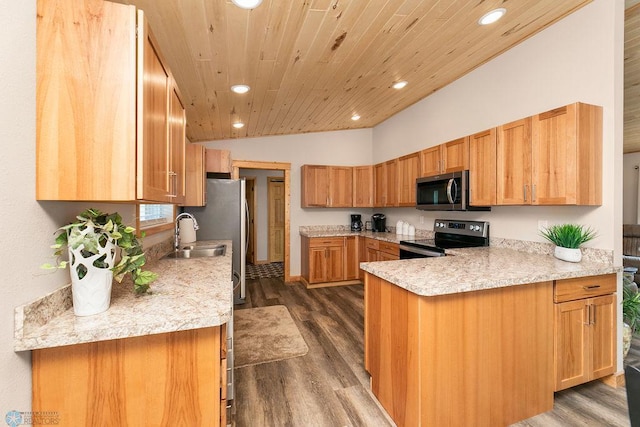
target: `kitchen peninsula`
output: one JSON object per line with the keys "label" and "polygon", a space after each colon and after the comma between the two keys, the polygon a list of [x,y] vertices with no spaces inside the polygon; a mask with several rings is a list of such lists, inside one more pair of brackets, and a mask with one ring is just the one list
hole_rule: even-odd
{"label": "kitchen peninsula", "polygon": [[[370,373],[372,391],[398,426],[470,425],[505,426],[552,409],[555,384],[554,338],[558,333],[556,322],[555,285],[564,281],[581,289],[606,289],[615,293],[617,271],[622,270],[606,262],[566,263],[547,255],[523,252],[501,247],[454,249],[447,253],[452,256],[360,264],[365,273],[365,368]],[[615,333],[615,302],[598,309],[595,317],[612,321],[604,341],[608,344],[597,359],[608,366],[598,371],[599,377],[614,373],[616,368]]]}
{"label": "kitchen peninsula", "polygon": [[231,268],[231,241],[206,241],[209,245],[227,244],[224,256],[187,259],[161,259],[147,266],[160,276],[152,285],[150,295],[136,296],[131,286],[114,284],[110,309],[94,316],[78,317],[73,314],[70,286],[66,286],[32,303],[16,308],[14,351],[32,350],[33,368],[33,411],[56,411],[60,425],[161,425],[166,424],[201,425],[225,425],[226,387],[226,330],[224,326],[232,317]]}

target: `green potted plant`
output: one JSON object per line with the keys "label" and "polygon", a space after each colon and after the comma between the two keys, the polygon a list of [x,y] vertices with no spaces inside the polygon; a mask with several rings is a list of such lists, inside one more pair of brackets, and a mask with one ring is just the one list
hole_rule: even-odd
{"label": "green potted plant", "polygon": [[[110,304],[111,286],[113,279],[120,283],[127,273],[131,274],[135,292],[141,294],[148,291],[150,283],[157,278],[156,273],[141,270],[147,260],[133,227],[123,225],[121,216],[117,213],[108,214],[95,209],[87,209],[76,217],[77,221],[59,228],[53,245],[54,255],[60,257],[66,249],[69,254],[69,261],[58,261],[56,265],[44,264],[43,268],[64,268],[69,264],[71,273],[73,302],[75,314],[80,316],[96,314],[107,310]],[[121,256],[119,263],[115,263],[118,247]]]}
{"label": "green potted plant", "polygon": [[632,280],[633,275],[625,274],[623,276],[623,300],[622,304],[623,316],[623,354],[625,358],[628,353],[630,348],[632,337],[635,333],[640,325],[640,294],[638,291],[638,287]]}
{"label": "green potted plant", "polygon": [[575,224],[562,224],[549,227],[541,231],[541,235],[552,243],[556,245],[554,252],[555,257],[562,260],[572,262],[580,262],[582,258],[582,254],[580,248],[581,245],[595,238],[597,234],[590,228],[585,228],[584,226]]}

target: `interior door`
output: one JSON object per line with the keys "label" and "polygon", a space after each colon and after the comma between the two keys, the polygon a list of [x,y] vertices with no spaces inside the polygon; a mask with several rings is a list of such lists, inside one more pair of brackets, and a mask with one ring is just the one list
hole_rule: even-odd
{"label": "interior door", "polygon": [[281,177],[268,177],[268,220],[269,224],[268,241],[268,262],[282,262],[284,258],[285,207],[285,192],[284,179]]}

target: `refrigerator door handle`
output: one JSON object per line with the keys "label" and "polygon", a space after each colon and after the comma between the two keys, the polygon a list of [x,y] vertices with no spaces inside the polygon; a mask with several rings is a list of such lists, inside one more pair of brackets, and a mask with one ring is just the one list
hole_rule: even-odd
{"label": "refrigerator door handle", "polygon": [[245,212],[246,223],[245,221],[245,228],[246,232],[245,233],[245,255],[248,250],[249,242],[249,234],[250,220],[249,207],[247,202],[245,198],[244,202]]}

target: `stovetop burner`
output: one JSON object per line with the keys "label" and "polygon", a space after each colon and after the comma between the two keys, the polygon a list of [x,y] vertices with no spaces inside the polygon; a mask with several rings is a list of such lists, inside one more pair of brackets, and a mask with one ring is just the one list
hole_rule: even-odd
{"label": "stovetop burner", "polygon": [[401,245],[434,251],[443,254],[445,249],[489,246],[489,223],[480,221],[441,220],[437,218],[434,223],[435,239],[424,239],[404,240],[400,242]]}

